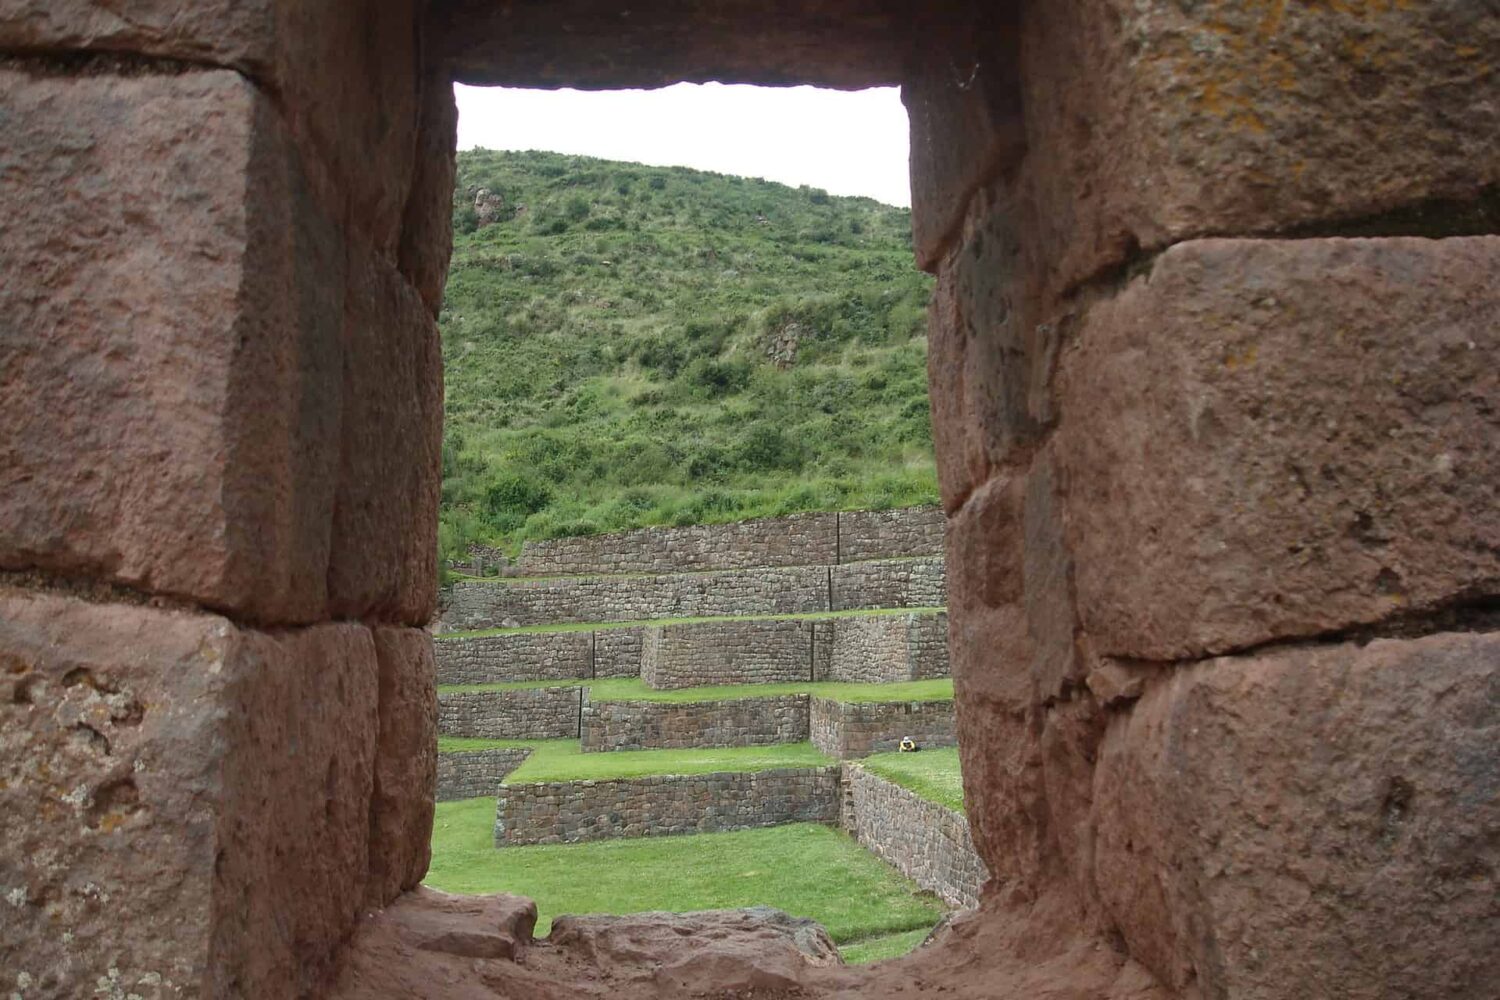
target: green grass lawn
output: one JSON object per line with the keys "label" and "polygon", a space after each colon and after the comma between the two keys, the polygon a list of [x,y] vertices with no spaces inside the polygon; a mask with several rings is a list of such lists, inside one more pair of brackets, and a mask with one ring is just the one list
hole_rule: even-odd
{"label": "green grass lawn", "polygon": [[553,917],[566,913],[624,913],[654,910],[685,911],[765,904],[820,921],[839,944],[870,939],[870,949],[893,948],[886,935],[910,932],[913,947],[942,914],[945,908],[838,830],[819,824],[802,824],[724,833],[495,849],[492,844],[494,799],[483,798],[437,804],[432,863],[425,883],[445,891],[460,893],[512,892],[536,899],[540,912],[537,934],[547,933]]}
{"label": "green grass lawn", "polygon": [[550,740],[531,743],[534,753],[504,780],[506,784],[552,781],[590,780],[670,774],[686,775],[726,771],[747,771],[824,766],[835,762],[814,748],[811,743],[783,744],[763,747],[699,748],[676,750],[647,750],[583,753],[577,740]]}
{"label": "green grass lawn", "polygon": [[861,762],[868,770],[908,789],[929,800],[960,812],[964,812],[964,805],[958,749],[954,747],[925,750],[914,753],[894,752],[874,755],[866,758]]}
{"label": "green grass lawn", "polygon": [[805,693],[850,703],[953,700],[952,679],[944,678],[883,684],[860,684],[837,682],[805,682],[735,685],[658,690],[649,687],[639,678],[613,678],[600,680],[582,679],[572,683],[554,680],[510,682],[485,685],[459,686],[438,686],[439,693],[463,691],[502,691],[564,686],[587,686],[591,702],[635,700],[678,703],[714,701]]}
{"label": "green grass lawn", "polygon": [[[823,620],[856,617],[878,617],[907,614],[929,614],[947,610],[943,607],[911,607],[905,608],[864,609],[827,612],[811,612],[799,614],[664,618],[616,622],[570,623],[524,626],[509,628],[501,627],[444,633],[434,637],[436,641],[504,635],[586,631],[723,622],[785,620]],[[473,578],[466,578],[466,582],[496,583],[500,582],[519,583],[540,578],[513,578],[507,581]]]}
{"label": "green grass lawn", "polygon": [[848,964],[862,964],[900,956],[906,954],[921,944],[932,929],[929,925],[915,930],[905,931],[862,939],[852,943],[839,945],[841,953]]}

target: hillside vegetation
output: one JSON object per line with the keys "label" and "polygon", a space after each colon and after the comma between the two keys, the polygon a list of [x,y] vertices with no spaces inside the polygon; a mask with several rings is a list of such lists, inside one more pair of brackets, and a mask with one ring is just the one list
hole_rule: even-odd
{"label": "hillside vegetation", "polygon": [[551,154],[475,151],[460,153],[455,199],[455,249],[441,322],[447,382],[440,545],[447,560],[476,542],[513,550],[525,539],[620,530],[651,524],[716,522],[809,510],[878,508],[937,500],[926,390],[925,312],[931,282],[912,265],[907,210],[739,177]]}

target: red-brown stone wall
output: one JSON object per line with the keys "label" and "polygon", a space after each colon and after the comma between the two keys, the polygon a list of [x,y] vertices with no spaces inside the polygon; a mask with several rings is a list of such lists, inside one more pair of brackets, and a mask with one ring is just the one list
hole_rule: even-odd
{"label": "red-brown stone wall", "polygon": [[[1492,902],[1495,753],[1476,750],[1494,726],[1479,707],[1500,678],[1500,664],[1484,638],[1500,583],[1497,254],[1493,194],[1500,170],[1495,134],[1497,22],[1461,5],[1063,2],[1024,4],[1015,33],[967,42],[978,77],[960,79],[937,57],[909,85],[918,258],[937,272],[930,350],[934,434],[949,528],[949,607],[959,727],[971,824],[1001,897],[1038,900],[1066,885],[1094,929],[1117,939],[1170,990],[1212,997],[1291,997],[1307,982],[1338,983],[1346,996],[1469,996],[1499,975],[1491,932],[1474,921]],[[979,83],[1006,52],[1018,61],[1014,91]],[[977,131],[952,109],[984,103],[993,123]],[[1413,937],[1369,916],[1372,909],[1433,932]],[[1420,984],[1407,974],[1421,953],[1442,967]],[[922,150],[973,150],[960,169]]]}
{"label": "red-brown stone wall", "polygon": [[420,3],[295,2],[118,4],[0,0],[0,118],[4,123],[0,242],[0,657],[5,855],[0,923],[8,981],[48,996],[79,996],[106,982],[121,995],[292,996],[316,994],[360,915],[415,886],[426,871],[435,777],[433,661],[425,624],[433,612],[441,373],[435,322],[448,257],[454,115],[450,82],[420,48]]}

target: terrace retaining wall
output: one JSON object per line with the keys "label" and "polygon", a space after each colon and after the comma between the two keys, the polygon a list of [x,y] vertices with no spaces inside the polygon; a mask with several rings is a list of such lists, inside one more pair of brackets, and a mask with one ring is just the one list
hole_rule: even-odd
{"label": "terrace retaining wall", "polygon": [[641,677],[650,688],[665,689],[715,685],[800,682],[811,681],[814,669],[814,645],[819,633],[812,620],[761,620],[712,622],[646,627],[641,654]]}
{"label": "terrace retaining wall", "polygon": [[943,557],[917,559],[900,559],[853,563],[830,567],[827,601],[831,610],[837,611],[884,608],[928,607],[946,607],[946,583]]}
{"label": "terrace retaining wall", "polygon": [[860,511],[844,512],[838,515],[839,542],[838,563],[849,563],[870,560],[937,555],[943,555],[946,518],[938,505],[880,511]]}
{"label": "terrace retaining wall", "polygon": [[512,690],[486,690],[440,691],[438,695],[438,732],[444,735],[488,739],[539,739],[576,738],[579,733],[582,693],[580,685]]}
{"label": "terrace retaining wall", "polygon": [[810,700],[810,739],[821,752],[840,759],[858,758],[874,753],[898,750],[902,737],[910,737],[920,747],[944,747],[957,745],[954,705],[952,700],[866,703],[842,703],[827,698],[815,697]]}
{"label": "terrace retaining wall", "polygon": [[830,574],[827,566],[800,566],[627,577],[595,577],[455,583],[442,622],[442,631],[461,631],[497,627],[509,622],[520,626],[582,622],[634,621],[658,618],[796,614],[829,610]]}
{"label": "terrace retaining wall", "polygon": [[734,747],[806,742],[809,738],[809,698],[805,694],[704,702],[674,703],[651,701],[583,701],[581,742],[584,752],[647,749],[676,749],[706,747]]}
{"label": "terrace retaining wall", "polygon": [[441,802],[496,795],[504,778],[518,767],[532,752],[527,748],[490,748],[477,750],[438,752],[437,759],[436,800]]}
{"label": "terrace retaining wall", "polygon": [[502,786],[497,799],[495,842],[497,847],[620,838],[729,831],[799,822],[838,823],[841,805],[839,792],[840,770],[835,766],[743,772],[655,776],[611,780],[535,783]]}
{"label": "terrace retaining wall", "polygon": [[599,629],[592,633],[594,645],[593,660],[593,673],[595,678],[635,677],[641,674],[641,651],[644,628]]}
{"label": "terrace retaining wall", "polygon": [[816,666],[815,679],[859,683],[887,683],[949,676],[946,612],[923,614],[895,615],[834,619],[829,622],[832,632],[828,658]]}
{"label": "terrace retaining wall", "polygon": [[933,892],[955,907],[972,908],[978,905],[981,888],[990,875],[974,846],[967,819],[963,814],[926,799],[854,763],[843,764],[840,825],[872,853],[885,860],[923,888]]}
{"label": "terrace retaining wall", "polygon": [[942,554],[944,541],[944,516],[937,506],[877,511],[797,514],[728,524],[646,528],[607,535],[565,538],[525,543],[516,567],[525,575],[653,573],[783,566],[828,565],[865,560]]}
{"label": "terrace retaining wall", "polygon": [[594,633],[584,632],[525,633],[445,639],[434,643],[438,685],[466,685],[541,680],[581,679],[592,676],[594,667]]}

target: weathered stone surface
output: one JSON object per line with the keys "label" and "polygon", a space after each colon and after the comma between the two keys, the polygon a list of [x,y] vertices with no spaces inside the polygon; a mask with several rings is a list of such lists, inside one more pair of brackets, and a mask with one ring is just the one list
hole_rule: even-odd
{"label": "weathered stone surface", "polygon": [[[1160,0],[1064,0],[1023,5],[1019,50],[1027,149],[1020,189],[1030,210],[1025,225],[1029,255],[1045,285],[1055,290],[1187,237],[1275,232],[1312,226],[1335,231],[1347,219],[1373,216],[1436,198],[1469,199],[1500,178],[1500,81],[1493,54],[1500,49],[1500,21],[1486,4],[1357,2],[1333,5]],[[1452,234],[1454,219],[1422,219],[1423,231]]]}
{"label": "weathered stone surface", "polygon": [[1349,998],[1467,998],[1486,994],[1500,978],[1494,935],[1500,913],[1497,890],[1500,768],[1500,635],[1446,633],[1419,639],[1294,648],[1253,657],[1218,659],[1180,670],[1110,725],[1095,781],[1098,888],[1131,953],[1173,988],[1194,981],[1205,997],[1265,1000],[1305,995],[1310,982]]}
{"label": "weathered stone surface", "polygon": [[[513,962],[532,944],[537,915],[536,903],[513,895],[457,896],[422,887],[407,893],[385,910],[370,916],[361,925],[330,995],[343,1000],[430,995],[441,983],[443,996],[463,1000],[496,996],[491,978],[481,973],[503,968],[523,982],[527,978]],[[547,1000],[565,995],[540,983],[523,995]]]}
{"label": "weathered stone surface", "polygon": [[0,67],[0,104],[6,117],[7,161],[0,188],[8,219],[0,236],[0,473],[0,565],[100,578],[274,622],[312,621],[323,614],[337,444],[342,254],[333,231],[307,195],[273,109],[234,72],[191,72],[173,76],[94,75],[71,79]]}
{"label": "weathered stone surface", "polygon": [[0,836],[7,846],[0,864],[0,939],[6,943],[8,988],[23,971],[42,996],[83,996],[104,981],[123,995],[300,995],[327,974],[334,949],[352,929],[364,895],[377,721],[375,647],[360,626],[331,625],[274,633],[240,630],[222,618],[10,590],[0,593],[0,662],[8,695],[0,703]]}
{"label": "weathered stone surface", "polygon": [[675,913],[653,912],[625,915],[560,916],[555,922],[548,940],[559,951],[604,967],[624,969],[646,965],[656,986],[668,995],[688,995],[709,988],[715,991],[757,991],[794,988],[805,980],[807,969],[842,965],[840,953],[820,924],[763,905],[744,909]]}
{"label": "weathered stone surface", "polygon": [[452,249],[452,198],[455,181],[457,111],[452,82],[445,74],[433,73],[423,78],[421,85],[416,160],[405,208],[398,250],[399,269],[418,292],[434,318],[440,313]]}
{"label": "weathered stone surface", "polygon": [[395,269],[356,247],[351,253],[350,282],[344,328],[342,455],[332,528],[328,581],[330,608],[335,616],[425,625],[435,610],[437,597],[436,528],[441,475],[442,365],[437,327],[417,293]]}
{"label": "weathered stone surface", "polygon": [[1100,654],[1166,660],[1376,622],[1494,590],[1500,579],[1500,318],[1493,277],[1500,265],[1500,237],[1447,239],[1204,241],[1178,245],[1162,255],[1151,272],[1090,311],[1060,379],[1064,423],[1058,434],[1059,476],[1074,559],[1080,619]]}
{"label": "weathered stone surface", "polygon": [[969,196],[1000,171],[1013,167],[1025,149],[1025,125],[1017,70],[1020,64],[1016,18],[1020,4],[928,4],[917,8],[913,34],[917,53],[904,78],[902,97],[909,116],[913,242],[918,266],[934,271],[942,252],[961,227]]}
{"label": "weathered stone surface", "polygon": [[486,0],[436,0],[430,18],[433,48],[445,55],[460,82],[488,85],[594,89],[653,88],[685,81],[784,85],[805,84],[854,89],[899,83],[909,37],[910,3],[872,3],[868,0],[805,0],[768,9],[761,0],[728,0],[687,11],[673,3],[618,4],[612,0],[583,0],[498,6]]}
{"label": "weathered stone surface", "polygon": [[929,380],[932,387],[933,431],[944,505],[951,515],[979,485],[996,475],[1022,468],[1057,418],[1050,384],[1066,329],[1060,316],[1043,314],[1034,277],[1025,267],[1021,252],[1025,236],[1018,208],[1007,198],[987,190],[975,197],[957,248],[936,282],[929,323]]}
{"label": "weathered stone surface", "polygon": [[[124,52],[134,62],[142,55],[198,65],[228,67],[245,74],[289,111],[286,122],[307,165],[316,197],[324,211],[374,243],[393,261],[416,158],[420,0],[368,4],[359,0],[234,0],[132,0],[127,12],[111,0],[0,0],[0,48],[14,54],[94,53],[109,58]],[[170,63],[153,69],[172,73]]]}
{"label": "weathered stone surface", "polygon": [[429,863],[436,775],[436,701],[432,641],[425,629],[382,627],[373,632],[379,672],[378,693],[378,731],[375,756],[372,806],[370,813],[370,875],[366,898],[371,906],[383,906],[404,890],[413,889],[425,874]]}

